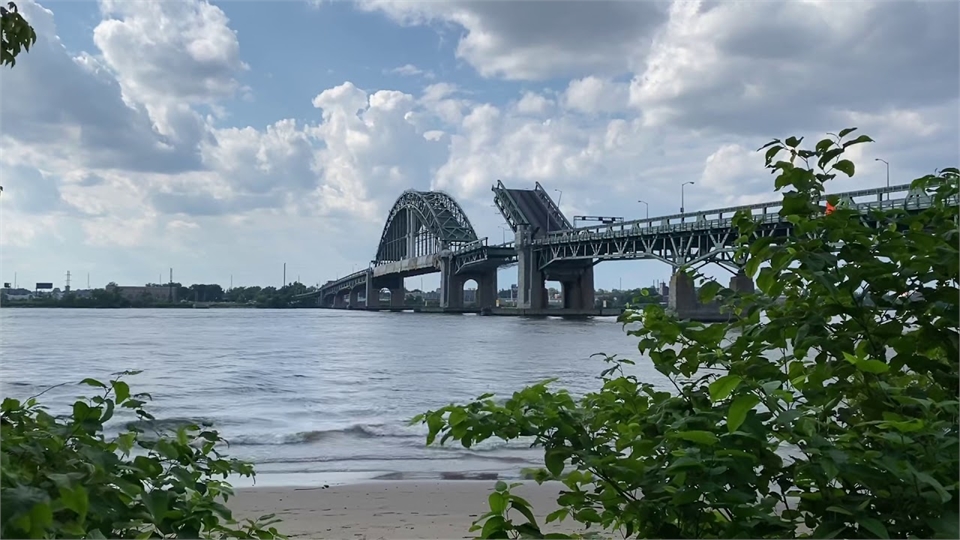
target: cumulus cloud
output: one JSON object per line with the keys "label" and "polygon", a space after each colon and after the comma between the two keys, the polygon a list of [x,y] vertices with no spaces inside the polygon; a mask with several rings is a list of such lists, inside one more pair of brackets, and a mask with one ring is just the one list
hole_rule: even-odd
{"label": "cumulus cloud", "polygon": [[688,211],[775,198],[756,148],[773,136],[822,136],[825,131],[856,125],[880,142],[857,148],[858,175],[836,183],[839,189],[883,185],[883,172],[873,158],[890,160],[894,183],[958,162],[958,37],[947,24],[958,19],[956,3],[694,2],[359,2],[360,7],[406,25],[426,25],[457,37],[452,51],[473,74],[437,81],[435,67],[421,60],[389,70],[389,74],[421,78],[427,87],[389,77],[379,85],[361,72],[307,91],[300,117],[220,123],[236,97],[267,91],[252,84],[244,53],[248,38],[231,29],[230,4],[217,7],[206,2],[103,2],[93,38],[97,51],[71,52],[60,39],[52,11],[25,0],[21,8],[38,29],[38,44],[14,69],[0,72],[5,201],[4,261],[29,266],[29,256],[57,258],[30,245],[79,245],[117,262],[109,269],[152,267],[164,256],[189,260],[197,272],[223,275],[225,261],[242,260],[260,269],[277,260],[314,267],[317,281],[348,271],[373,253],[388,208],[403,189],[444,189],[460,200],[481,236],[501,237],[488,189],[499,179],[518,188],[541,182],[571,214],[640,216],[639,198],[649,203],[652,215],[676,212],[682,182],[697,181],[685,191]]}
{"label": "cumulus cloud", "polygon": [[648,125],[674,125],[754,135],[768,134],[783,129],[818,129],[839,118],[842,112],[910,108],[953,99],[960,95],[960,83],[956,76],[960,53],[955,23],[960,15],[960,4],[953,2],[901,2],[863,3],[809,2],[726,2],[709,5],[699,2],[678,2],[673,5],[668,22],[658,34],[643,71],[636,74],[631,85],[631,103],[643,111]]}
{"label": "cumulus cloud", "polygon": [[587,113],[610,112],[621,112],[627,107],[629,96],[629,86],[624,83],[618,83],[613,81],[592,76],[570,81],[564,96],[564,103],[567,108]]}
{"label": "cumulus cloud", "polygon": [[666,3],[654,1],[634,2],[552,1],[500,2],[452,1],[362,0],[357,3],[363,9],[385,13],[400,23],[409,25],[439,23],[458,25],[465,30],[457,45],[456,54],[483,75],[520,80],[529,80],[568,76],[584,72],[618,74],[628,71],[649,46],[650,35],[666,18]]}

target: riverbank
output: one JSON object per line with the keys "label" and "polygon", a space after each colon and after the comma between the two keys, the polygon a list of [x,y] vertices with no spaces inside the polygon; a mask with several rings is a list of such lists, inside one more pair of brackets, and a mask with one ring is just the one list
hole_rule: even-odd
{"label": "riverbank", "polygon": [[[236,495],[227,503],[239,520],[272,513],[284,521],[276,525],[279,531],[293,538],[396,539],[440,539],[473,538],[477,533],[469,533],[472,522],[488,510],[487,498],[494,488],[495,481],[422,481],[401,480],[397,481],[375,481],[327,488],[315,487],[257,487],[236,489]],[[556,482],[539,485],[534,482],[525,482],[512,491],[530,502],[544,532],[569,532],[576,524],[569,520],[544,526],[543,522],[547,514],[559,508],[555,501],[564,485]],[[515,512],[520,523],[525,519]]]}

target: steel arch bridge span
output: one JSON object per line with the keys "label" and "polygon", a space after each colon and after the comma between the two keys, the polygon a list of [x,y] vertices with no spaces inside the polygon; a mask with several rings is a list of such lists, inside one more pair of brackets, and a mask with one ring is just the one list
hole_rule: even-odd
{"label": "steel arch bridge span", "polygon": [[440,191],[425,191],[407,190],[402,193],[391,209],[384,226],[374,263],[378,266],[413,258],[437,254],[446,249],[454,249],[478,241],[477,234],[462,208],[450,195]]}

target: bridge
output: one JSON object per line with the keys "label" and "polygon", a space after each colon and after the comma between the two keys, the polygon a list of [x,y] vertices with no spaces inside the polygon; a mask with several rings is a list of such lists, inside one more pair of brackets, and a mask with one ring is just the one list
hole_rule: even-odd
{"label": "bridge", "polygon": [[[595,310],[593,266],[607,260],[654,259],[674,268],[670,283],[669,306],[679,314],[693,318],[708,318],[709,307],[699,305],[694,284],[679,268],[716,264],[732,272],[730,287],[736,290],[753,290],[753,284],[734,257],[738,235],[732,217],[739,211],[748,211],[758,224],[756,236],[781,236],[789,234],[793,226],[779,214],[782,201],[777,201],[588,226],[574,227],[539,183],[532,189],[510,189],[500,181],[492,187],[494,202],[515,235],[515,242],[492,244],[479,237],[460,205],[451,196],[439,191],[404,191],[393,205],[385,223],[376,255],[367,268],[327,283],[301,297],[316,297],[321,306],[360,309],[402,309],[404,305],[404,278],[440,272],[440,311],[463,312],[463,285],[470,280],[477,281],[477,310],[487,310],[496,307],[498,268],[515,264],[518,270],[517,308],[527,314],[590,314]],[[908,184],[825,195],[820,200],[835,196],[842,205],[863,211],[898,208],[915,211],[929,206],[932,200],[925,192],[914,192]],[[562,292],[562,308],[549,309],[545,281],[560,281]],[[380,291],[390,290],[389,305],[380,305]]]}

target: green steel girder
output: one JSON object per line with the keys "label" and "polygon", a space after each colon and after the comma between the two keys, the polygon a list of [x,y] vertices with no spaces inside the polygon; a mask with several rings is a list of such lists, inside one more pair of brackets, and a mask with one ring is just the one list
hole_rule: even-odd
{"label": "green steel girder", "polygon": [[[389,214],[383,229],[375,260],[377,265],[440,252],[445,249],[455,248],[478,240],[475,230],[459,204],[448,194],[438,191],[424,191],[406,190],[395,202]],[[411,244],[416,252],[410,253]],[[415,238],[411,241],[411,232]]]}

